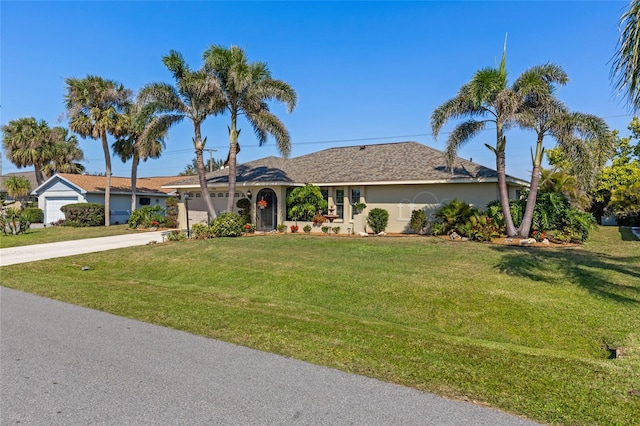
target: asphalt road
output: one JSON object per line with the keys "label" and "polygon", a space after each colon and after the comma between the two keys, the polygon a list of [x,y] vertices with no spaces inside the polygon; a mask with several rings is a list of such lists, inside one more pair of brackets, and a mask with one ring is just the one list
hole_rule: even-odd
{"label": "asphalt road", "polygon": [[[448,400],[434,395],[368,378],[112,315],[0,287],[0,425],[53,425],[412,425],[531,425],[535,423],[488,408],[465,402]],[[0,250],[0,264],[5,265],[144,244],[152,240],[161,241],[160,233],[109,237]]]}

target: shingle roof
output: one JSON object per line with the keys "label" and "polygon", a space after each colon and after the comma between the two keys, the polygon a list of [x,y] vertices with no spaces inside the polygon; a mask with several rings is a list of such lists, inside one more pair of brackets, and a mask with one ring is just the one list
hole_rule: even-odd
{"label": "shingle roof", "polygon": [[[105,192],[106,176],[100,176],[77,174],[68,174],[60,173],[59,176],[65,179],[88,192]],[[136,185],[136,192],[140,194],[145,193],[162,195],[170,193],[172,189],[166,188],[162,188],[163,185],[174,181],[178,178],[174,176],[170,177],[137,178]],[[131,180],[127,177],[119,177],[111,176],[111,193],[131,193]]]}
{"label": "shingle roof", "polygon": [[[294,158],[286,159],[272,156],[237,165],[237,182],[255,182],[312,183],[319,184],[403,182],[418,181],[467,180],[493,178],[497,177],[496,171],[476,163],[457,157],[455,161],[453,171],[447,170],[445,153],[416,142],[398,142],[391,143],[332,148]],[[206,174],[209,184],[228,183],[228,169],[222,169]],[[172,187],[198,185],[197,175],[171,182]]]}

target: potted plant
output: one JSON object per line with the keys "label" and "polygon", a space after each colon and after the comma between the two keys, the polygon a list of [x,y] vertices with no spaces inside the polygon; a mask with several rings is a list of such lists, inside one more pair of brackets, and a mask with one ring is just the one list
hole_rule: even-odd
{"label": "potted plant", "polygon": [[359,202],[353,204],[353,209],[355,214],[359,214],[368,206],[364,203]]}
{"label": "potted plant", "polygon": [[291,232],[294,233],[298,232],[299,228],[298,225],[291,225],[290,228]]}
{"label": "potted plant", "polygon": [[285,224],[278,224],[277,226],[277,230],[279,233],[283,233],[286,232],[286,228],[287,228]]}
{"label": "potted plant", "polygon": [[307,224],[303,227],[303,231],[307,234],[309,234],[311,232],[312,228],[311,226]]}
{"label": "potted plant", "polygon": [[263,209],[267,207],[267,201],[263,199],[257,201],[257,206],[261,209]]}

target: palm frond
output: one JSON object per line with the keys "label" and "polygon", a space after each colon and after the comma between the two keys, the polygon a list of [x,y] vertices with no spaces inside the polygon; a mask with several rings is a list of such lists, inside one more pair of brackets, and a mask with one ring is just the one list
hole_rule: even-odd
{"label": "palm frond", "polygon": [[449,136],[446,142],[446,150],[445,148],[447,167],[452,168],[456,156],[459,149],[479,133],[485,129],[487,121],[468,120],[456,126]]}
{"label": "palm frond", "polygon": [[617,45],[616,51],[612,59],[612,67],[610,73],[610,78],[614,85],[615,90],[619,93],[623,93],[627,99],[628,105],[636,112],[640,107],[640,0],[632,0],[628,9],[621,17],[620,22],[621,30]]}

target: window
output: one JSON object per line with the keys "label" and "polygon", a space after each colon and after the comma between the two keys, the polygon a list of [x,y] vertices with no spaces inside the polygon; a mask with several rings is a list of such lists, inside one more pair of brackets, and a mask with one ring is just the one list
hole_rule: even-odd
{"label": "window", "polygon": [[[329,196],[329,192],[328,189],[321,189],[320,191],[324,200],[327,202],[327,209],[330,207],[328,203]],[[324,213],[328,213],[328,210],[327,212]]]}
{"label": "window", "polygon": [[236,193],[235,191],[234,196],[236,198],[240,197],[240,195],[237,191]]}
{"label": "window", "polygon": [[338,217],[338,219],[344,219],[344,189],[336,189],[335,194],[335,203],[336,211],[335,213]]}
{"label": "window", "polygon": [[[351,190],[351,205],[353,206],[355,204],[360,202],[360,189],[355,189],[355,188]],[[351,219],[353,219],[355,215],[354,213],[354,209],[352,207],[351,211]]]}
{"label": "window", "polygon": [[139,204],[143,206],[150,205],[151,201],[151,199],[147,197],[141,197],[139,200]]}
{"label": "window", "polygon": [[219,193],[218,192],[217,197],[220,198],[224,197],[224,193]]}

